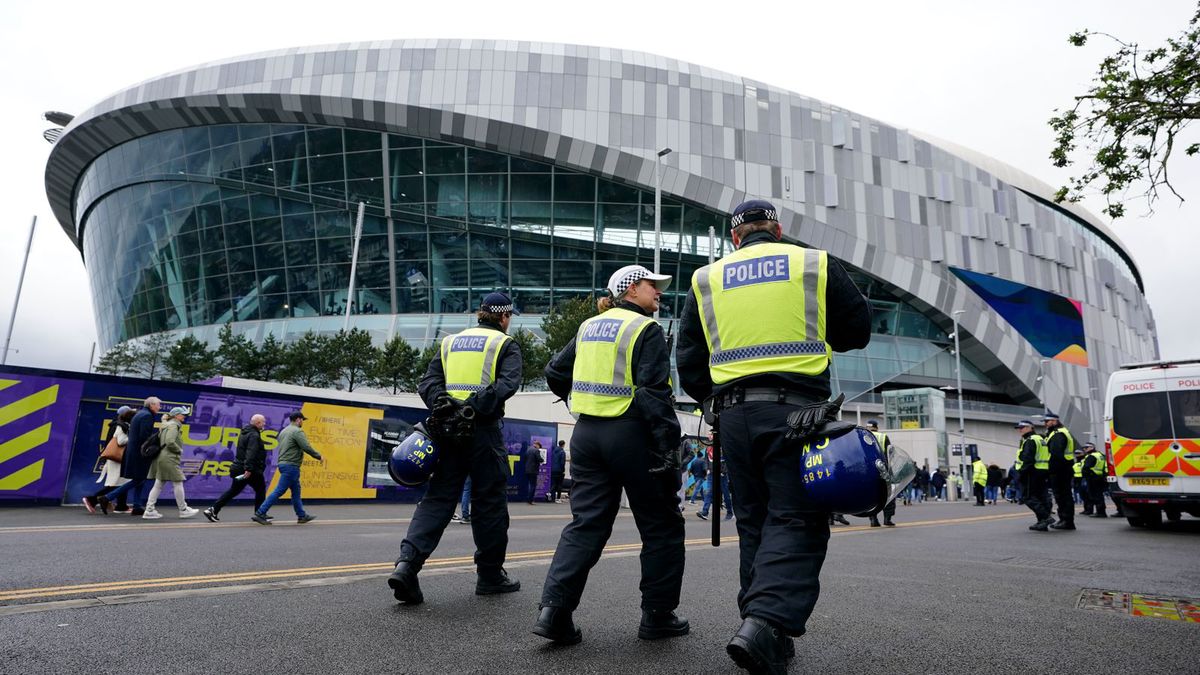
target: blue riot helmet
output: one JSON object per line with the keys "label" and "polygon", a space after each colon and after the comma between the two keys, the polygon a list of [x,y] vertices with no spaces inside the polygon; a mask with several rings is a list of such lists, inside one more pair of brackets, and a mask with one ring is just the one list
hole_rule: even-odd
{"label": "blue riot helmet", "polygon": [[430,479],[436,464],[438,453],[438,448],[422,422],[413,426],[413,431],[393,450],[388,463],[388,470],[391,477],[398,484],[408,487],[414,487],[424,484]]}
{"label": "blue riot helmet", "polygon": [[807,498],[822,510],[837,513],[869,515],[878,512],[910,482],[915,472],[911,459],[902,451],[894,447],[886,455],[872,431],[844,422],[831,422],[826,424],[802,446],[801,475]]}

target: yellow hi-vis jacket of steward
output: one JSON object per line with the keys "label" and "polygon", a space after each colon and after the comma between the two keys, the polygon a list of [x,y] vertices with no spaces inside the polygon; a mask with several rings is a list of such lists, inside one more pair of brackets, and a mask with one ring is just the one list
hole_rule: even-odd
{"label": "yellow hi-vis jacket of steward", "polygon": [[[1035,433],[1028,437],[1028,440],[1033,440],[1036,444],[1034,463],[1033,470],[1049,471],[1049,461],[1050,457],[1049,450],[1042,436]],[[1018,445],[1018,452],[1015,464],[1018,471],[1024,470],[1023,463],[1020,456],[1023,449],[1026,438],[1022,437]]]}
{"label": "yellow hi-vis jacket of steward", "polygon": [[623,308],[613,308],[582,323],[577,333],[570,406],[572,412],[600,417],[618,417],[627,411],[632,404],[635,388],[634,381],[633,348],[640,334],[653,322],[651,318]]}
{"label": "yellow hi-vis jacket of steward", "polygon": [[884,432],[878,431],[872,431],[873,435],[875,436],[882,454],[885,458],[888,457],[888,437]]}
{"label": "yellow hi-vis jacket of steward", "polygon": [[973,483],[984,486],[987,484],[987,469],[985,465],[982,461],[977,459],[972,463],[973,477]]}
{"label": "yellow hi-vis jacket of steward", "polygon": [[1090,455],[1094,456],[1095,460],[1091,472],[1097,477],[1104,476],[1107,470],[1107,463],[1104,455],[1105,454],[1098,450],[1094,450]]}
{"label": "yellow hi-vis jacket of steward", "polygon": [[1073,474],[1076,479],[1082,478],[1083,463],[1082,459],[1074,462],[1073,467]]}
{"label": "yellow hi-vis jacket of steward", "polygon": [[504,345],[513,338],[502,332],[488,327],[478,326],[447,337],[442,341],[440,355],[446,382],[445,386],[448,394],[458,400],[464,400],[474,393],[482,391],[495,382],[499,355]]}
{"label": "yellow hi-vis jacket of steward", "polygon": [[748,246],[696,271],[692,283],[710,353],[709,367],[712,382],[722,384],[743,377],[772,372],[784,372],[815,376],[826,372],[833,352],[826,342],[826,314],[827,252],[787,244],[771,242]]}
{"label": "yellow hi-vis jacket of steward", "polygon": [[1066,437],[1066,446],[1063,453],[1063,459],[1068,462],[1074,462],[1075,440],[1069,430],[1064,426],[1059,426],[1044,438],[1049,445],[1050,440],[1056,435],[1061,434]]}

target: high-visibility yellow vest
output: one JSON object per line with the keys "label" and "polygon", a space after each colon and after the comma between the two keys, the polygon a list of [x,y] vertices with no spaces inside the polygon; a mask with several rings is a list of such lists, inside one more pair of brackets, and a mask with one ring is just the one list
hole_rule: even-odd
{"label": "high-visibility yellow vest", "polygon": [[482,326],[478,326],[447,337],[442,341],[440,355],[446,382],[447,394],[459,400],[465,400],[472,394],[483,390],[495,381],[498,360],[501,349],[512,337],[498,330]]}
{"label": "high-visibility yellow vest", "polygon": [[[1033,468],[1036,470],[1049,470],[1049,460],[1050,456],[1049,451],[1042,436],[1035,433],[1028,437],[1031,440],[1035,440],[1036,446],[1034,464]],[[1026,439],[1023,436],[1018,445],[1018,454],[1015,464],[1018,471],[1025,468],[1020,458],[1020,454]]]}
{"label": "high-visibility yellow vest", "polygon": [[1075,461],[1073,465],[1073,469],[1074,479],[1082,478],[1083,463],[1081,459],[1080,461]]}
{"label": "high-visibility yellow vest", "polygon": [[721,384],[743,377],[772,372],[818,375],[827,371],[833,351],[825,341],[826,319],[827,252],[788,244],[771,242],[748,246],[696,271],[692,279],[692,288],[699,306],[702,326],[710,351],[710,376],[714,383]]}
{"label": "high-visibility yellow vest", "polygon": [[982,460],[977,460],[972,464],[973,474],[973,483],[986,486],[987,480],[987,469]]}
{"label": "high-visibility yellow vest", "polygon": [[1059,426],[1050,433],[1046,438],[1047,444],[1056,435],[1061,434],[1065,436],[1067,441],[1065,449],[1063,453],[1063,459],[1068,462],[1073,461],[1075,448],[1075,440],[1069,430],[1064,426]]}
{"label": "high-visibility yellow vest", "polygon": [[652,318],[621,308],[614,308],[582,322],[576,336],[576,350],[570,406],[572,412],[601,417],[617,417],[626,412],[632,403],[635,389],[634,381],[633,348],[639,335],[653,322]]}
{"label": "high-visibility yellow vest", "polygon": [[881,451],[886,458],[888,455],[888,437],[884,432],[878,431],[872,431],[873,435],[875,436]]}
{"label": "high-visibility yellow vest", "polygon": [[1098,450],[1096,450],[1089,454],[1095,457],[1095,463],[1091,470],[1095,476],[1104,476],[1107,471],[1107,463],[1104,454]]}

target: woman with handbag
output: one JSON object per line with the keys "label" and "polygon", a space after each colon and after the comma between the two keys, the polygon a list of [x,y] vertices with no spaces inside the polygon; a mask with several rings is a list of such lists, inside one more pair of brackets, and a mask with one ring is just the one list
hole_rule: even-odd
{"label": "woman with handbag", "polygon": [[[128,439],[129,423],[135,412],[130,406],[120,406],[115,419],[110,422],[104,447],[100,455],[102,463],[99,477],[96,482],[104,486],[94,494],[83,498],[82,502],[89,512],[95,514],[97,505],[106,516],[109,512],[110,502],[105,495],[129,480],[121,477],[121,463]],[[125,495],[121,494],[118,498],[115,511],[120,512],[128,511]]]}
{"label": "woman with handbag", "polygon": [[183,407],[175,407],[170,412],[167,419],[158,431],[160,450],[150,467],[147,478],[155,481],[149,494],[143,519],[158,519],[162,518],[156,507],[156,503],[166,482],[172,483],[176,504],[179,510],[179,517],[184,519],[193,517],[201,511],[187,506],[183,484],[185,477],[181,471],[182,439],[182,421],[189,411]]}

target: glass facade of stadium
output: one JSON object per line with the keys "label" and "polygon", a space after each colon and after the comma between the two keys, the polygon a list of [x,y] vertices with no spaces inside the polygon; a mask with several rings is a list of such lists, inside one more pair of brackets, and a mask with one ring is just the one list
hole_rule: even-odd
{"label": "glass facade of stadium", "polygon": [[[596,293],[615,269],[631,262],[653,265],[654,194],[648,191],[526,159],[475,148],[374,131],[298,125],[244,124],[193,127],[155,133],[120,145],[102,154],[84,173],[75,200],[102,339],[105,345],[164,331],[208,329],[230,322],[256,322],[285,341],[307,330],[336,331],[348,302],[356,325],[370,331],[378,343],[395,333],[419,346],[464,326],[483,295],[496,289],[510,290],[521,313],[516,325],[537,330],[542,315],[559,300]],[[901,375],[907,383],[934,384],[953,380],[954,366],[945,331],[892,293],[886,284],[850,269],[874,308],[874,337],[865,351],[835,356],[835,388],[852,394],[864,392]],[[709,226],[716,231],[714,256],[730,251],[726,215],[663,197],[661,269],[677,279],[663,303],[662,316],[668,322],[681,311],[687,278],[709,260]],[[367,204],[353,299],[347,298],[355,214],[359,201]],[[988,390],[988,378],[964,360],[963,381]]]}

